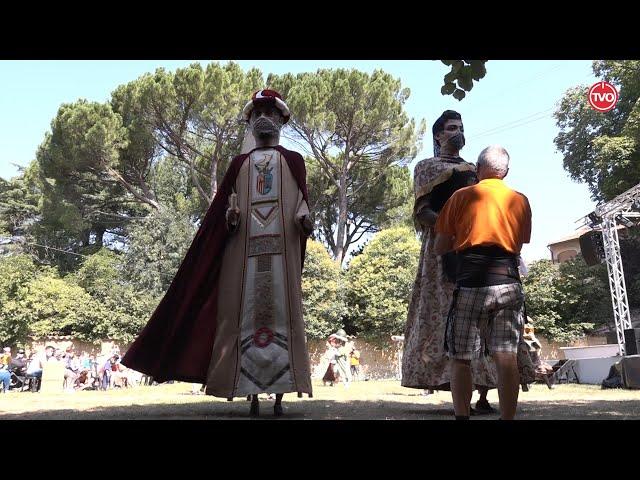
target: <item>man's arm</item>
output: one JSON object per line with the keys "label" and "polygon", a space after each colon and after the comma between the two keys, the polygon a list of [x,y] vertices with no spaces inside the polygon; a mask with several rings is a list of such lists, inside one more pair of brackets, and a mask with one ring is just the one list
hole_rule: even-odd
{"label": "man's arm", "polygon": [[307,203],[303,198],[303,194],[299,189],[298,194],[298,202],[295,216],[296,224],[305,236],[308,237],[313,233],[313,222],[311,221],[309,209]]}
{"label": "man's arm", "polygon": [[530,205],[526,196],[525,197],[525,213],[526,217],[524,222],[523,243],[530,243],[531,232],[532,224],[532,215]]}
{"label": "man's arm", "polygon": [[427,195],[419,200],[416,213],[416,218],[420,224],[427,227],[431,227],[435,225],[438,217],[438,213],[434,211],[431,207],[430,200],[428,195]]}
{"label": "man's arm", "polygon": [[437,255],[443,255],[453,249],[454,237],[445,234],[437,233],[434,246],[434,253]]}
{"label": "man's arm", "polygon": [[457,197],[456,192],[448,199],[441,211],[435,226],[436,236],[434,244],[434,253],[437,255],[443,255],[453,249],[457,214]]}

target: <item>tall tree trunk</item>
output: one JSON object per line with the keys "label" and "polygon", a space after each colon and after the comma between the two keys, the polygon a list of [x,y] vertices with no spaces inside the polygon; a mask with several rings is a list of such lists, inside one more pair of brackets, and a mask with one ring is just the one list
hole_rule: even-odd
{"label": "tall tree trunk", "polygon": [[90,243],[90,237],[91,231],[92,230],[88,229],[83,231],[82,232],[80,236],[81,240],[83,246],[88,246]]}
{"label": "tall tree trunk", "polygon": [[99,227],[96,231],[96,245],[97,245],[101,247],[103,246],[103,239],[105,231],[105,228],[101,227]]}
{"label": "tall tree trunk", "polygon": [[347,172],[343,171],[340,177],[338,196],[338,214],[337,235],[334,253],[335,260],[340,267],[346,254],[344,247],[346,226],[348,209],[347,196]]}
{"label": "tall tree trunk", "polygon": [[217,159],[213,158],[211,162],[210,185],[210,197],[212,202],[217,192],[217,177],[218,163]]}

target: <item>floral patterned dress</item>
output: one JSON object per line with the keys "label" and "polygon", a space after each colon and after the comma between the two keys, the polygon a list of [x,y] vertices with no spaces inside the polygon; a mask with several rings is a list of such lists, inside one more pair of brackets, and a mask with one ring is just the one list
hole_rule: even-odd
{"label": "floral patterned dress", "polygon": [[[402,386],[413,388],[439,390],[450,390],[450,365],[444,345],[446,323],[455,285],[447,279],[443,272],[442,259],[433,253],[435,234],[434,228],[420,226],[422,241],[419,265],[412,293],[404,335],[404,349],[402,359]],[[415,213],[434,188],[450,179],[454,172],[464,172],[475,171],[475,165],[464,161],[454,162],[435,157],[420,161],[416,166],[414,172]],[[471,362],[473,384],[478,388],[496,388],[497,380],[495,364],[490,357],[482,357]],[[534,374],[530,359],[526,358],[519,352],[518,357],[522,383],[532,383]]]}

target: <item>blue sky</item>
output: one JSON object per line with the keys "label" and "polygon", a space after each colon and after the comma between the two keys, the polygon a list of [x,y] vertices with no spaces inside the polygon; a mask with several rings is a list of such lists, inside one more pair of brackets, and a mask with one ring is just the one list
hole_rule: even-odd
{"label": "blue sky", "polygon": [[[506,180],[509,185],[528,196],[533,212],[532,242],[522,249],[526,261],[550,257],[547,247],[548,243],[573,231],[576,226],[575,221],[593,209],[594,205],[585,186],[572,181],[562,167],[562,156],[556,151],[553,140],[558,131],[552,113],[566,90],[577,85],[591,85],[597,80],[591,70],[591,61],[488,61],[486,75],[461,102],[440,94],[442,78],[449,69],[438,61],[243,61],[238,62],[245,70],[251,67],[260,67],[265,77],[270,73],[314,71],[319,68],[354,68],[370,72],[379,67],[401,80],[403,86],[410,88],[411,94],[406,104],[406,112],[417,121],[425,118],[429,132],[433,122],[445,109],[454,109],[462,113],[468,145],[460,152],[466,160],[475,162],[480,151],[486,146],[497,143],[505,146],[511,156],[511,170]],[[19,173],[12,164],[27,165],[35,156],[36,150],[61,104],[83,98],[94,101],[106,101],[116,87],[158,67],[171,70],[191,64],[194,60],[176,61],[0,61],[0,177],[11,178]],[[427,134],[421,151],[412,164],[432,154],[432,137]]]}

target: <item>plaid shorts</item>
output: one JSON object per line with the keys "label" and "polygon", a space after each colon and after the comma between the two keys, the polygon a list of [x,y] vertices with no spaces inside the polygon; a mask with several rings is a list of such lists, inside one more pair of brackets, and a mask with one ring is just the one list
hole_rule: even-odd
{"label": "plaid shorts", "polygon": [[482,353],[507,352],[516,354],[520,339],[523,334],[524,324],[524,293],[520,283],[507,284],[474,288],[464,287],[458,287],[454,295],[449,316],[447,321],[445,347],[448,351],[450,358],[469,360],[480,358]]}

